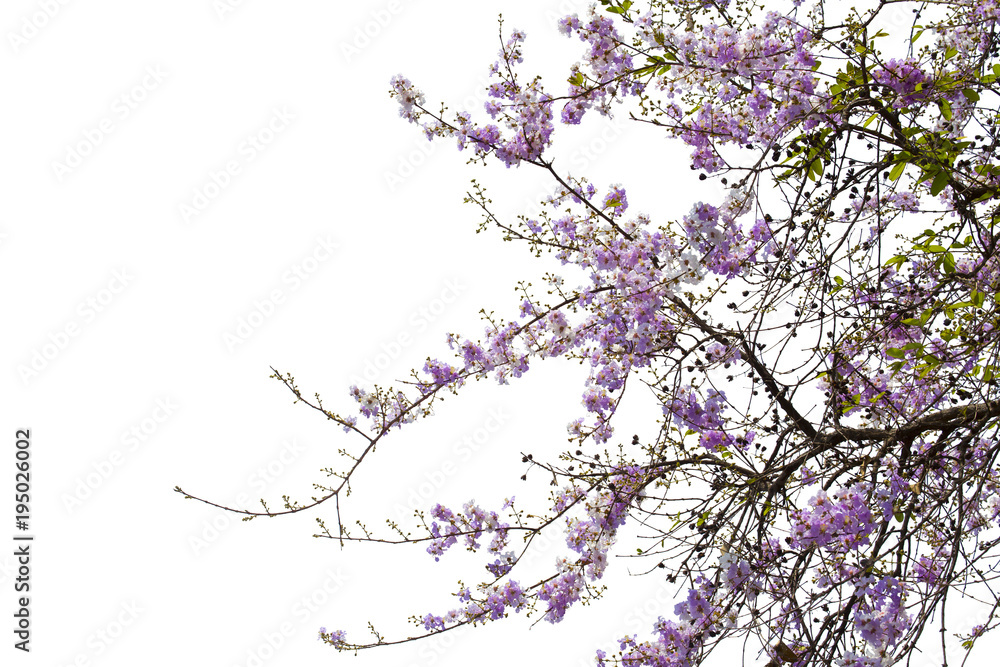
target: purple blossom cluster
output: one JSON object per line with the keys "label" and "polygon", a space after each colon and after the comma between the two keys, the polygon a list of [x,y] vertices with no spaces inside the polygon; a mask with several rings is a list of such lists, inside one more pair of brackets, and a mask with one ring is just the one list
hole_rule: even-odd
{"label": "purple blossom cluster", "polygon": [[[704,255],[703,262],[713,272],[731,279],[740,274],[749,262],[753,262],[756,249],[745,236],[742,230],[737,224],[731,210],[725,208],[721,211],[713,206],[699,202],[683,220],[684,228],[691,246]],[[760,230],[761,241],[766,237],[769,242],[771,237]]]}
{"label": "purple blossom cluster", "polygon": [[561,118],[562,122],[568,124],[578,124],[588,109],[595,108],[603,115],[610,114],[610,103],[617,96],[621,97],[639,94],[643,88],[641,81],[633,75],[633,61],[629,50],[623,47],[622,39],[613,20],[609,16],[598,14],[596,6],[591,6],[585,23],[576,15],[566,16],[558,22],[559,30],[568,37],[574,33],[588,46],[583,65],[573,67],[569,92],[570,100],[564,105]]}
{"label": "purple blossom cluster", "polygon": [[[556,559],[556,574],[528,593],[514,581],[480,585],[481,599],[473,599],[467,587],[458,592],[460,601],[467,603],[464,607],[454,609],[442,616],[427,614],[422,621],[426,630],[442,630],[456,622],[495,620],[502,618],[508,607],[518,611],[537,602],[544,603],[544,618],[552,624],[561,621],[568,609],[579,600],[588,583],[601,579],[607,565],[608,552],[614,543],[617,530],[625,523],[630,505],[638,501],[647,482],[644,470],[639,466],[625,466],[612,475],[606,488],[588,496],[575,486],[564,488],[553,498],[553,512],[562,513],[583,500],[584,516],[566,516],[566,544],[578,557],[574,558],[563,556]],[[508,524],[500,524],[496,513],[486,513],[470,502],[466,504],[464,514],[459,515],[438,504],[431,513],[434,517],[448,524],[443,533],[436,522],[431,526],[431,533],[436,539],[428,551],[438,559],[441,553],[457,542],[457,536],[464,533],[470,550],[479,547],[475,541],[483,531],[496,531],[497,536],[489,548],[490,553],[498,553],[506,543]],[[485,567],[498,580],[506,576],[517,562],[513,552],[507,551]]]}
{"label": "purple blossom cluster", "polygon": [[[637,641],[636,635],[623,637],[618,645],[622,652],[620,660],[622,664],[646,667],[690,667],[696,663],[709,633],[714,633],[720,628],[719,619],[723,612],[713,600],[715,593],[713,584],[700,577],[695,588],[689,589],[686,599],[676,605],[674,613],[682,619],[679,623],[660,617],[653,627],[654,641]],[[605,667],[607,658],[603,651],[597,651],[597,665]]]}
{"label": "purple blossom cluster", "polygon": [[671,415],[677,426],[698,431],[715,431],[723,428],[723,414],[726,404],[726,394],[710,387],[705,393],[704,400],[692,386],[680,388],[675,394],[671,405],[663,405],[663,413]]}
{"label": "purple blossom cluster", "polygon": [[649,19],[639,22],[640,36],[651,49],[661,51],[668,59],[669,72],[658,75],[654,85],[671,99],[683,94],[685,89],[716,92],[713,101],[707,100],[692,112],[685,112],[679,104],[670,103],[666,111],[676,122],[671,131],[693,149],[691,167],[710,173],[718,171],[727,164],[718,149],[723,144],[754,145],[768,149],[785,134],[796,128],[813,129],[819,122],[813,115],[821,106],[813,70],[818,61],[811,50],[819,37],[792,17],[771,11],[759,25],[742,30],[727,25],[707,24],[699,32],[662,29]]}
{"label": "purple blossom cluster", "polygon": [[478,125],[466,111],[458,113],[454,125],[428,113],[424,107],[425,97],[410,81],[399,74],[391,79],[391,94],[400,103],[400,115],[409,121],[420,124],[428,138],[448,136],[457,138],[459,150],[470,145],[480,159],[492,153],[508,167],[516,166],[522,161],[537,161],[550,144],[553,131],[552,98],[542,89],[539,77],[523,85],[513,72],[516,64],[522,61],[521,49],[525,36],[524,31],[514,30],[500,51],[500,59],[490,67],[490,77],[495,80],[488,88],[489,99],[484,104],[485,111],[494,120],[500,119],[504,128],[495,123]]}
{"label": "purple blossom cluster", "polygon": [[509,524],[501,523],[496,512],[486,512],[471,500],[464,504],[462,513],[457,513],[440,504],[436,504],[431,512],[431,516],[439,521],[433,521],[429,532],[434,539],[427,549],[428,553],[434,556],[436,561],[440,560],[440,556],[458,541],[458,536],[463,536],[466,545],[469,550],[478,550],[482,545],[477,541],[486,533],[493,533],[493,538],[487,550],[491,553],[498,553],[507,545]]}
{"label": "purple blossom cluster", "polygon": [[803,549],[818,547],[837,553],[855,550],[870,543],[870,535],[878,526],[878,521],[881,517],[872,512],[865,500],[869,489],[865,484],[840,490],[831,497],[822,489],[809,501],[810,508],[792,511],[791,516],[792,525],[790,533],[792,548]]}
{"label": "purple blossom cluster", "polygon": [[501,585],[481,586],[480,590],[484,597],[480,599],[474,598],[466,587],[459,594],[459,599],[467,604],[463,607],[451,610],[441,617],[430,613],[424,616],[421,621],[425,629],[431,631],[442,631],[458,623],[474,623],[498,620],[505,617],[508,610],[512,609],[517,613],[528,606],[528,595],[518,582],[510,580]]}
{"label": "purple blossom cluster", "polygon": [[933,90],[929,84],[931,79],[921,68],[918,62],[911,58],[905,59],[891,59],[885,63],[884,67],[873,70],[871,76],[878,83],[892,90],[896,96],[894,104],[897,108],[904,108],[926,100]]}
{"label": "purple blossom cluster", "polygon": [[877,578],[869,576],[860,580],[855,590],[855,595],[858,601],[853,620],[856,632],[869,644],[880,649],[891,648],[903,635],[909,626],[911,619],[903,607],[904,588],[900,581],[890,575]]}
{"label": "purple blossom cluster", "polygon": [[457,388],[464,384],[464,377],[459,369],[454,367],[447,363],[438,360],[428,359],[423,368],[424,373],[430,376],[431,382],[420,385],[421,393],[427,393],[431,391],[436,387],[447,386]]}

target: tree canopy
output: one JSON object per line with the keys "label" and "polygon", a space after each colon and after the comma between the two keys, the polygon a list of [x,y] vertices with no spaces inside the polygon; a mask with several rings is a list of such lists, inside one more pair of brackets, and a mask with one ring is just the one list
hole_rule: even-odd
{"label": "tree canopy", "polygon": [[[968,652],[995,625],[1000,600],[991,589],[998,557],[1000,377],[1000,265],[998,261],[998,3],[993,0],[885,1],[854,7],[832,2],[658,1],[602,0],[587,12],[560,19],[559,31],[583,43],[583,57],[556,86],[522,75],[524,32],[504,30],[482,114],[437,112],[417,86],[401,74],[390,81],[401,115],[433,140],[454,140],[474,160],[534,170],[560,186],[538,215],[507,219],[494,213],[484,186],[474,181],[467,199],[505,239],[557,258],[565,269],[537,291],[524,287],[520,311],[486,319],[481,337],[448,334],[453,359],[429,359],[402,387],[351,387],[356,409],[335,411],[300,390],[290,373],[274,371],[297,399],[337,423],[356,444],[315,499],[244,515],[273,516],[307,511],[332,500],[336,524],[320,521],[321,535],[339,541],[420,542],[435,559],[457,544],[482,553],[486,571],[481,582],[458,589],[456,607],[420,616],[412,637],[360,639],[345,630],[322,630],[319,638],[340,650],[366,649],[526,614],[556,623],[591,594],[618,548],[646,561],[648,573],[678,585],[675,613],[654,623],[647,637],[623,636],[618,654],[596,653],[597,664],[695,666],[721,644],[755,638],[771,665],[887,666],[911,658],[926,629],[945,626],[945,608],[962,595],[981,604],[988,620],[959,634]],[[569,447],[555,461],[524,459],[555,485],[548,507],[521,508],[512,497],[500,507],[431,507],[414,528],[381,535],[353,527],[345,495],[355,471],[404,434],[394,433],[474,378],[510,383],[550,356],[578,360],[589,366],[579,418],[568,424]],[[584,124],[593,114],[631,118],[704,179],[716,179],[727,193],[717,201],[694,201],[679,220],[658,220],[629,208],[626,184],[600,184],[562,170],[548,153],[560,124]],[[655,394],[663,413],[654,441],[619,435],[614,418],[627,386]],[[562,526],[566,548],[547,579],[520,579],[518,565],[543,527]],[[632,520],[655,532],[638,544],[615,545],[619,528]],[[943,651],[944,642],[924,639],[920,649]],[[613,454],[599,453],[605,443],[623,445]]]}

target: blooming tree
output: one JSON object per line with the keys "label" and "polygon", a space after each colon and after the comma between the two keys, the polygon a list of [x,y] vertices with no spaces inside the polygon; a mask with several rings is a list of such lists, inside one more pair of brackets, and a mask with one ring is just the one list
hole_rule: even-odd
{"label": "blooming tree", "polygon": [[[419,632],[410,637],[364,641],[338,629],[319,636],[338,650],[367,649],[524,614],[556,623],[594,594],[588,585],[603,578],[621,526],[635,520],[656,531],[627,551],[647,559],[649,572],[676,584],[680,595],[672,616],[658,619],[645,638],[623,636],[617,654],[596,653],[597,664],[685,666],[700,664],[721,643],[756,638],[771,665],[883,666],[908,659],[927,628],[945,625],[945,608],[962,593],[983,605],[985,622],[960,635],[967,650],[995,626],[1000,599],[991,590],[998,556],[1000,316],[998,101],[1000,3],[995,0],[807,4],[797,0],[784,7],[741,0],[602,0],[587,12],[561,18],[559,31],[584,43],[583,56],[557,90],[521,74],[523,31],[503,32],[483,114],[436,112],[416,86],[400,74],[390,84],[404,120],[419,125],[429,140],[452,139],[475,160],[543,171],[557,188],[537,216],[509,221],[494,214],[483,187],[474,181],[467,198],[507,240],[522,242],[535,254],[552,253],[565,269],[536,294],[525,287],[519,312],[487,321],[482,337],[447,336],[455,358],[428,360],[401,389],[350,387],[357,411],[335,412],[302,393],[291,374],[274,372],[298,400],[335,422],[360,444],[317,499],[259,512],[236,510],[250,518],[303,512],[332,501],[337,525],[320,522],[322,535],[338,541],[421,542],[436,560],[457,543],[483,554],[483,580],[456,592],[456,606],[415,617]],[[430,415],[434,404],[473,379],[490,377],[505,385],[551,356],[588,364],[580,417],[568,425],[570,447],[553,462],[523,458],[557,485],[548,506],[523,511],[511,498],[498,508],[434,506],[414,530],[380,535],[348,527],[345,495],[353,475],[398,428]],[[698,179],[716,179],[724,197],[694,202],[679,220],[658,220],[630,210],[625,186],[561,172],[549,156],[557,125],[585,123],[593,115],[629,117],[688,160]],[[629,379],[655,393],[664,415],[652,443],[617,435],[613,423]],[[540,531],[551,524],[565,529],[565,548],[548,577],[534,582],[519,575],[518,565]],[[600,456],[597,446],[618,441],[620,454]]]}

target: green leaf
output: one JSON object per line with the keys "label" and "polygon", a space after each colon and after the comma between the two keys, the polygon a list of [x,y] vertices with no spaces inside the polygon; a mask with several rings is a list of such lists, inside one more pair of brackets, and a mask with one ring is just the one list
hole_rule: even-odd
{"label": "green leaf", "polygon": [[952,253],[949,252],[944,255],[943,264],[944,269],[945,273],[950,274],[955,272],[956,268],[955,258]]}
{"label": "green leaf", "polygon": [[975,103],[979,101],[980,99],[978,92],[973,89],[963,89],[963,94],[969,102]]}
{"label": "green leaf", "polygon": [[[885,267],[895,264],[897,271],[907,259],[907,257],[898,255],[892,258],[885,263]],[[1000,294],[997,295],[1000,297]]]}
{"label": "green leaf", "polygon": [[903,173],[906,165],[906,161],[901,157],[900,161],[897,162],[892,169],[889,174],[890,180],[894,181],[898,180]]}
{"label": "green leaf", "polygon": [[901,359],[906,357],[905,352],[898,348],[889,348],[886,350],[886,354],[894,358]]}
{"label": "green leaf", "polygon": [[959,53],[955,47],[949,47],[945,53],[945,60],[949,60]]}
{"label": "green leaf", "polygon": [[[897,509],[894,513],[894,517],[898,522],[902,523],[904,520],[905,516],[903,512]],[[640,552],[641,554],[641,549]]]}
{"label": "green leaf", "polygon": [[949,180],[949,173],[945,170],[940,170],[934,178],[930,190],[931,195],[934,196],[938,195],[947,185]]}
{"label": "green leaf", "polygon": [[923,323],[921,319],[915,318],[909,318],[902,321],[903,324],[909,326],[921,326]]}
{"label": "green leaf", "polygon": [[[814,181],[818,181],[821,176],[822,178],[823,170],[823,163],[820,158],[816,158],[810,165],[810,176]],[[812,175],[815,174],[815,177]]]}
{"label": "green leaf", "polygon": [[937,102],[943,117],[947,120],[952,120],[953,116],[950,103],[946,99],[941,99]]}

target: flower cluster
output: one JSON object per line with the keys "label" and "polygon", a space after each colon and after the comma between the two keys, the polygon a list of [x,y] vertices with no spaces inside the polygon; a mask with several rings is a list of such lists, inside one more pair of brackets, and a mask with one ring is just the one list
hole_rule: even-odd
{"label": "flower cluster", "polygon": [[663,405],[663,413],[672,416],[674,421],[678,426],[701,432],[716,431],[723,428],[723,413],[726,403],[725,393],[709,388],[706,392],[706,396],[703,401],[696,390],[691,386],[681,388],[675,392],[671,405]]}
{"label": "flower cluster", "polygon": [[585,66],[578,65],[573,68],[569,93],[571,99],[564,105],[561,118],[564,124],[578,124],[588,108],[596,108],[602,115],[610,114],[610,103],[616,96],[637,95],[644,89],[641,82],[633,73],[632,56],[624,46],[614,22],[610,17],[598,14],[596,6],[591,5],[586,22],[581,21],[578,15],[567,16],[559,21],[559,30],[568,36],[575,32],[589,47],[585,57]]}
{"label": "flower cluster", "polygon": [[[621,664],[645,667],[691,667],[701,653],[707,635],[716,633],[719,627],[718,619],[723,612],[714,600],[715,593],[714,586],[701,576],[696,582],[696,587],[689,589],[686,599],[676,605],[675,612],[681,619],[680,623],[659,618],[653,627],[656,640],[639,642],[634,635],[620,639]],[[597,651],[596,661],[599,666],[605,667],[607,656],[603,651]]]}
{"label": "flower cluster", "polygon": [[[699,201],[682,221],[690,244],[704,255],[705,264],[712,272],[731,278],[738,275],[748,260],[752,261],[754,257],[754,248],[737,225],[733,211],[727,207],[722,210]],[[764,237],[762,230],[758,230],[758,236]]]}
{"label": "flower cluster", "polygon": [[339,650],[346,644],[346,633],[342,630],[336,630],[328,633],[326,627],[321,627],[319,630],[319,635],[318,639],[332,645]]}
{"label": "flower cluster", "polygon": [[793,511],[791,515],[792,525],[790,534],[793,548],[807,549],[811,547],[822,547],[837,552],[856,549],[870,542],[869,535],[876,529],[878,518],[870,509],[865,500],[868,489],[867,485],[863,485],[841,489],[830,498],[824,490],[819,491],[809,502],[812,508]]}
{"label": "flower cluster", "polygon": [[447,136],[457,138],[460,151],[470,145],[480,159],[492,153],[508,167],[518,165],[522,160],[537,161],[550,143],[554,127],[552,121],[552,98],[542,88],[538,77],[523,86],[513,73],[514,65],[522,61],[521,47],[526,35],[521,31],[514,30],[500,52],[500,59],[490,67],[490,77],[498,79],[488,89],[489,100],[484,105],[487,114],[495,121],[499,116],[507,132],[494,122],[479,126],[467,112],[458,113],[453,125],[423,109],[425,97],[410,81],[401,75],[393,76],[391,93],[400,105],[400,115],[411,122],[421,124],[428,139]]}
{"label": "flower cluster", "polygon": [[858,582],[855,594],[859,600],[853,619],[855,630],[869,644],[881,649],[893,646],[905,632],[911,620],[908,614],[903,608],[904,588],[895,577],[886,576],[878,579],[868,577]]}
{"label": "flower cluster", "polygon": [[460,370],[444,362],[438,360],[428,359],[423,367],[423,371],[430,376],[431,381],[420,386],[422,393],[426,393],[433,390],[434,387],[443,386],[448,386],[456,389],[464,384],[464,379]]}
{"label": "flower cluster", "polygon": [[507,543],[509,524],[501,523],[496,512],[486,512],[471,500],[463,505],[463,513],[456,513],[441,504],[436,504],[431,512],[432,517],[443,522],[443,526],[434,521],[430,528],[431,535],[435,538],[427,549],[428,553],[434,556],[436,561],[440,560],[440,556],[458,541],[458,536],[464,536],[466,546],[472,551],[481,547],[478,541],[484,533],[493,533],[493,538],[487,550],[492,553],[499,553]]}
{"label": "flower cluster", "polygon": [[892,90],[897,98],[893,104],[898,108],[904,108],[925,100],[932,91],[931,87],[926,86],[931,78],[923,71],[915,60],[909,59],[891,59],[885,63],[884,67],[873,70],[871,76],[878,83]]}
{"label": "flower cluster", "polygon": [[360,404],[360,412],[366,417],[373,417],[378,414],[381,407],[377,395],[359,388],[355,384],[350,387],[350,395]]}
{"label": "flower cluster", "polygon": [[482,622],[499,620],[505,616],[508,609],[512,609],[518,613],[528,605],[528,595],[518,582],[510,580],[501,585],[484,586],[480,587],[485,597],[481,599],[474,599],[468,589],[463,589],[459,595],[460,600],[467,603],[464,607],[451,610],[443,616],[428,613],[421,621],[426,630],[442,631],[457,623]]}

